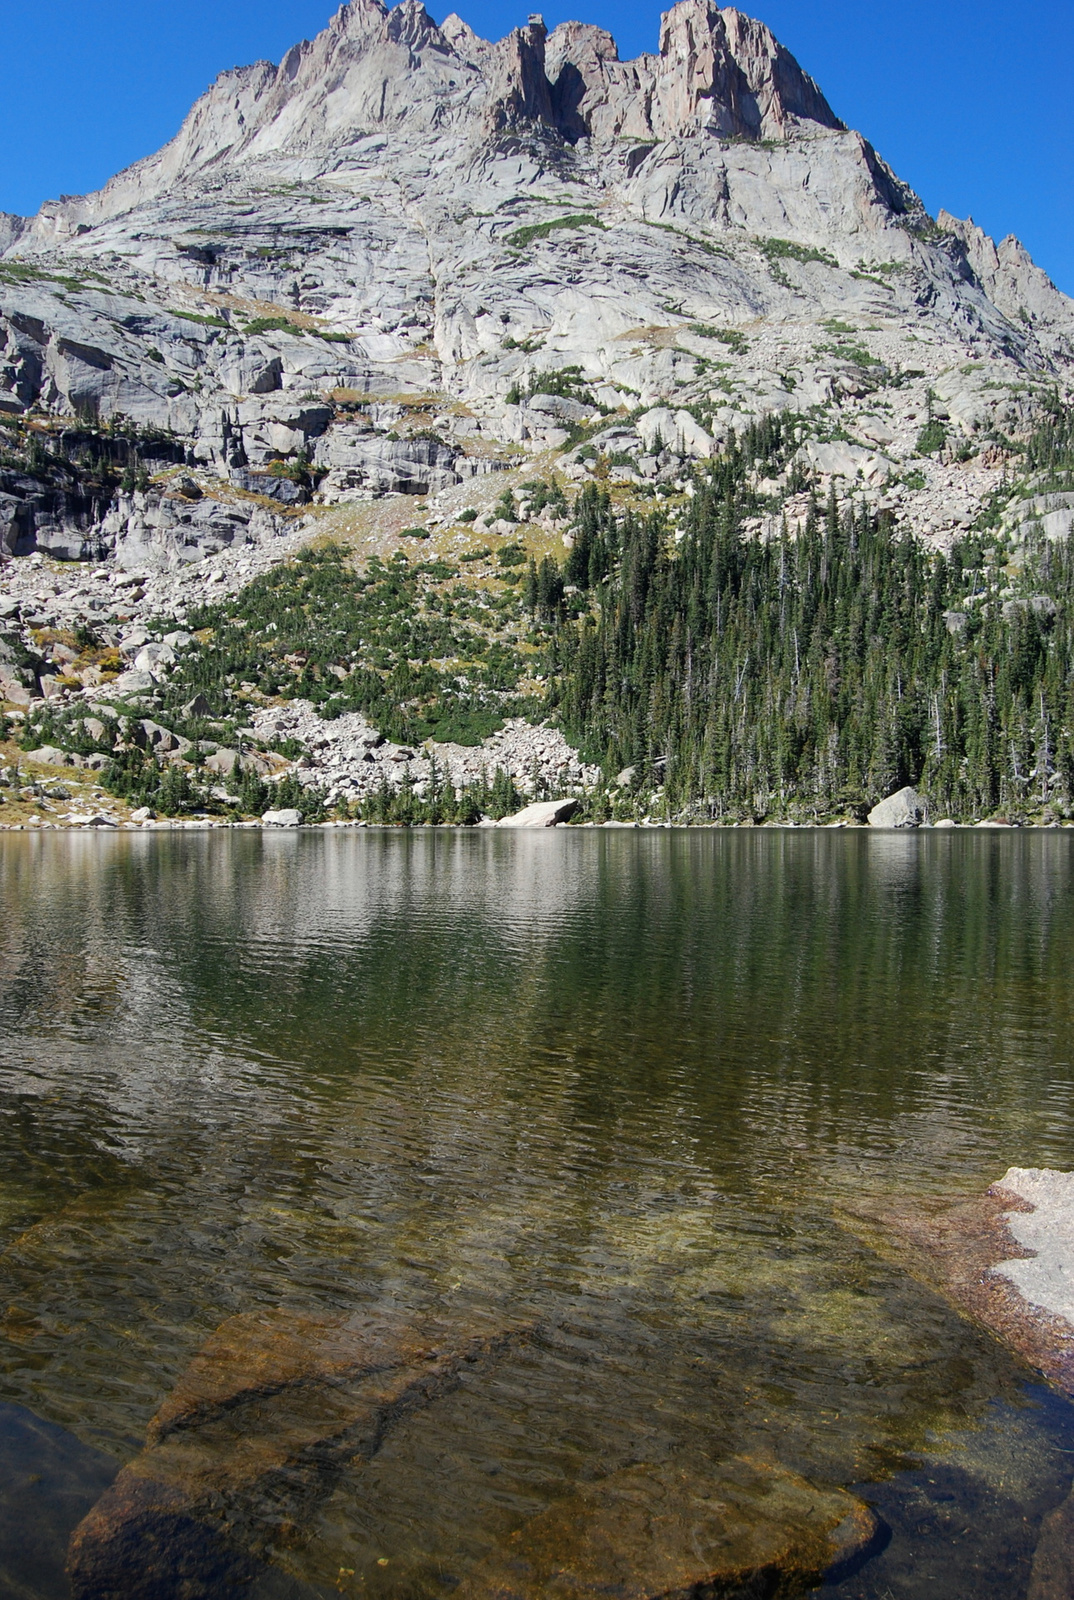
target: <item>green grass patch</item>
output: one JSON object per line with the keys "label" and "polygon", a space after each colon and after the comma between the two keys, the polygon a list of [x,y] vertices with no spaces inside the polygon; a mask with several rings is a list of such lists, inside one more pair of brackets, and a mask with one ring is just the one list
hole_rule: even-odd
{"label": "green grass patch", "polygon": [[743,354],[748,347],[745,336],[738,330],[722,328],[705,324],[693,323],[689,325],[691,332],[700,337],[717,341],[728,347],[736,354]]}
{"label": "green grass patch", "polygon": [[218,316],[175,310],[170,314],[178,319],[195,323],[206,326],[232,331],[230,324],[224,319]]}
{"label": "green grass patch", "polygon": [[111,288],[110,281],[95,272],[85,272],[82,277],[77,277],[54,273],[19,262],[5,261],[0,263],[0,282],[15,286],[36,283],[52,283],[58,285],[68,292],[78,292],[99,285],[106,288]]}
{"label": "green grass patch", "polygon": [[729,253],[720,247],[705,239],[668,224],[654,221],[650,219],[643,219],[646,225],[674,235],[682,239],[687,243],[714,257],[726,257]]}
{"label": "green grass patch", "polygon": [[264,317],[255,320],[245,326],[243,332],[246,337],[251,337],[270,332],[284,332],[300,338],[307,330],[300,327],[286,317]]}
{"label": "green grass patch", "polygon": [[511,248],[522,249],[540,239],[548,238],[553,232],[560,230],[575,230],[583,228],[594,228],[600,231],[607,231],[605,223],[591,213],[573,213],[565,216],[552,218],[544,222],[528,225],[516,230],[506,237],[506,242]]}
{"label": "green grass patch", "polygon": [[838,267],[838,261],[829,251],[810,245],[805,245],[789,240],[777,238],[762,238],[757,240],[758,247],[770,264],[786,260],[792,260],[802,264],[815,262],[834,268]]}

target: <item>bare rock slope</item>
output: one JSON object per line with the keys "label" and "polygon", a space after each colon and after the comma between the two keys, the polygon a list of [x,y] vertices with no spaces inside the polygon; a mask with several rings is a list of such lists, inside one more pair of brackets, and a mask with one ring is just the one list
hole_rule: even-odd
{"label": "bare rock slope", "polygon": [[[185,462],[278,499],[282,477],[249,479],[301,454],[323,468],[322,499],[442,489],[482,470],[506,446],[561,445],[577,410],[688,407],[698,423],[685,451],[702,453],[748,416],[843,401],[867,455],[897,461],[933,387],[960,435],[1018,423],[1028,378],[1066,384],[1074,347],[1074,309],[1011,239],[996,247],[972,224],[941,215],[938,225],[862,137],[843,127],[815,85],[762,24],[705,0],[683,0],[664,17],[659,54],[621,63],[609,34],[575,22],[547,34],[540,19],[492,44],[452,16],[439,28],[415,0],[386,11],[378,0],[356,0],[283,59],[223,74],[193,109],[173,142],[88,197],[48,203],[34,220],[7,219],[0,268],[0,411],[51,418],[124,419],[152,436],[132,444],[156,472],[180,449]],[[40,505],[28,485],[5,482],[8,547],[73,555],[123,547],[140,515],[127,504]],[[569,369],[577,396],[540,393],[543,377]],[[870,461],[817,462],[821,471],[868,478]],[[398,426],[416,400],[426,401],[421,439]],[[989,386],[963,369],[986,361]]]}
{"label": "bare rock slope", "polygon": [[[1074,364],[1074,308],[1011,238],[996,246],[970,221],[932,217],[863,137],[842,125],[819,89],[763,24],[706,0],[682,0],[664,16],[658,53],[623,62],[606,31],[572,21],[548,34],[539,16],[498,42],[483,41],[454,14],[438,27],[418,1],[351,0],[313,41],[297,44],[278,66],[264,62],[220,75],[165,148],[116,176],[98,194],[49,202],[35,218],[0,217],[0,590],[45,620],[103,622],[99,582],[26,569],[25,555],[103,564],[141,579],[145,602],[125,618],[178,615],[220,581],[229,589],[280,560],[346,506],[405,503],[391,530],[448,525],[475,500],[488,510],[493,482],[534,469],[569,489],[597,473],[625,494],[683,496],[693,466],[773,412],[797,417],[802,446],[780,480],[758,485],[793,526],[806,507],[801,484],[855,491],[912,532],[942,543],[975,520],[1046,394],[1069,395]],[[517,532],[489,516],[482,525],[494,539]]]}

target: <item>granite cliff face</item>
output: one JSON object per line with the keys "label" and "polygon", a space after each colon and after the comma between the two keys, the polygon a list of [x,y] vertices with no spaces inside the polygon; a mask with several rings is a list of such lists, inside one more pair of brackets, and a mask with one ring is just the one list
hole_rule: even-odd
{"label": "granite cliff face", "polygon": [[540,16],[495,44],[482,40],[454,13],[438,28],[418,0],[405,0],[390,12],[377,0],[351,0],[314,41],[297,44],[277,68],[267,61],[223,74],[195,106],[175,139],[162,151],[122,173],[96,195],[47,206],[29,227],[29,238],[56,241],[162,194],[179,182],[283,156],[310,159],[319,173],[369,165],[346,160],[348,149],[380,130],[393,140],[387,164],[406,142],[433,133],[453,144],[428,153],[431,169],[461,165],[480,154],[491,136],[509,129],[566,140],[667,139],[706,131],[729,138],[780,138],[805,123],[842,131],[819,90],[763,24],[702,0],[685,0],[664,17],[658,54],[622,64],[610,34],[572,21],[547,34]]}
{"label": "granite cliff face", "polygon": [[[768,414],[796,418],[797,455],[760,493],[793,530],[812,491],[851,493],[888,511],[894,525],[941,544],[975,521],[1047,395],[1069,395],[1074,367],[1074,308],[1011,238],[996,246],[970,221],[932,217],[865,139],[839,122],[818,88],[763,24],[706,0],[682,0],[664,16],[658,53],[623,62],[606,31],[573,21],[547,33],[541,18],[492,43],[452,14],[439,27],[417,1],[355,0],[282,60],[224,73],[195,105],[174,140],[91,195],[49,202],[34,219],[0,216],[0,582],[11,608],[63,628],[110,610],[73,565],[45,570],[12,557],[104,562],[141,580],[126,592],[126,619],[181,613],[214,581],[232,590],[316,533],[347,531],[386,554],[407,526],[445,533],[460,516],[494,539],[529,535],[494,512],[502,489],[540,475],[567,491],[597,475],[625,505],[661,504],[673,525],[690,492],[692,468]],[[540,534],[570,537],[569,522],[542,501]]]}
{"label": "granite cliff face", "polygon": [[[439,28],[416,0],[386,10],[377,0],[353,0],[314,41],[297,44],[277,67],[265,62],[223,74],[195,106],[174,141],[88,197],[51,202],[33,219],[4,218],[0,242],[0,412],[166,432],[170,442],[132,438],[125,460],[157,479],[170,454],[243,492],[290,493],[287,478],[250,478],[300,456],[318,467],[321,501],[440,490],[497,466],[512,449],[562,446],[580,419],[661,407],[693,414],[686,454],[704,454],[749,416],[866,401],[871,412],[895,375],[894,415],[859,442],[899,453],[900,419],[913,435],[930,386],[966,437],[1024,422],[1026,380],[1065,384],[1074,351],[1074,309],[1011,239],[996,248],[971,222],[933,221],[865,140],[839,123],[818,88],[761,23],[705,0],[682,0],[663,19],[659,54],[622,63],[607,32],[575,22],[547,34],[541,18],[491,44],[453,15]],[[46,490],[25,475],[0,487],[4,547],[73,556],[145,550],[148,517],[158,560],[185,560],[214,539],[176,535],[151,488],[147,504]],[[852,456],[811,463],[867,480]],[[984,361],[989,385],[958,369]]]}

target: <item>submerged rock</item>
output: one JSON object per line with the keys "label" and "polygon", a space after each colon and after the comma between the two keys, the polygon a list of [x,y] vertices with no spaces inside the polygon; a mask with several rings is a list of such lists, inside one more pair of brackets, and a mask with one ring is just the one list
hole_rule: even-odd
{"label": "submerged rock", "polygon": [[877,1542],[881,1526],[868,1507],[843,1491],[820,1489],[785,1468],[738,1457],[717,1469],[680,1463],[631,1466],[583,1488],[532,1519],[460,1587],[460,1600],[674,1600],[693,1596],[758,1597],[806,1593],[832,1569],[844,1569]]}
{"label": "submerged rock", "polygon": [[192,1516],[182,1491],[168,1484],[131,1476],[108,1492],[74,1533],[69,1547],[67,1570],[73,1597],[96,1600],[207,1600],[241,1585],[245,1593],[262,1566],[248,1551],[197,1516]]}
{"label": "submerged rock", "polygon": [[1074,1495],[1070,1495],[1062,1504],[1043,1519],[1033,1562],[1029,1585],[1026,1594],[1027,1600],[1068,1600],[1074,1592]]}
{"label": "submerged rock", "polygon": [[199,1352],[148,1426],[146,1451],[129,1463],[75,1531],[67,1555],[73,1600],[145,1596],[146,1600],[216,1594],[222,1585],[247,1582],[271,1545],[302,1543],[309,1509],[331,1490],[343,1468],[374,1456],[395,1423],[453,1387],[463,1366],[507,1348],[526,1330],[518,1328],[489,1335],[462,1331],[448,1338],[385,1318],[304,1316],[282,1311],[238,1315],[222,1325]]}

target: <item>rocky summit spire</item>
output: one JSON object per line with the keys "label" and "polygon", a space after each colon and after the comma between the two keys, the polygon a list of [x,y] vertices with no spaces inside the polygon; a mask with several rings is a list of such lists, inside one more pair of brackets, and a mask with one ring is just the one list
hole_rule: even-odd
{"label": "rocky summit spire", "polygon": [[[222,74],[193,108],[176,137],[163,150],[122,173],[78,211],[76,223],[118,212],[206,169],[278,155],[330,154],[374,127],[446,134],[477,142],[508,130],[538,129],[569,142],[613,140],[623,136],[666,138],[698,130],[743,139],[780,139],[803,124],[842,128],[817,86],[763,24],[708,0],[680,0],[662,19],[659,52],[622,63],[612,36],[599,29],[568,21],[549,36],[539,15],[494,44],[483,40],[453,14],[439,28],[419,0],[404,0],[389,11],[379,0],[350,0],[315,39],[294,45],[277,68],[266,62]],[[63,218],[53,206],[47,226],[63,235]]]}
{"label": "rocky summit spire", "polygon": [[[540,15],[496,42],[482,39],[456,14],[438,24],[419,0],[350,0],[314,39],[296,44],[282,59],[223,73],[192,109],[174,140],[91,196],[49,203],[34,220],[0,216],[0,431],[12,416],[28,453],[21,476],[0,464],[0,547],[71,555],[114,549],[129,564],[186,559],[256,534],[271,505],[445,493],[532,450],[563,449],[562,473],[581,479],[589,471],[576,434],[606,420],[606,469],[629,472],[642,499],[681,480],[676,461],[705,456],[783,412],[800,414],[788,482],[841,477],[863,495],[919,506],[922,526],[948,514],[947,492],[972,523],[993,480],[984,438],[1012,439],[1027,422],[1035,390],[1074,378],[1074,309],[1012,240],[995,247],[973,224],[933,218],[861,135],[842,126],[817,86],[762,22],[708,0],[681,0],[663,16],[658,50],[624,62],[608,31],[572,20],[548,33]],[[143,431],[100,457],[132,463],[113,502],[56,476],[33,477],[40,433],[75,417]],[[201,474],[143,491],[136,463],[153,446],[152,470]]]}
{"label": "rocky summit spire", "polygon": [[811,122],[830,129],[842,128],[817,86],[764,25],[732,9],[721,10],[710,0],[681,0],[662,18],[659,53],[620,63],[613,38],[602,30],[573,23],[562,24],[549,39],[547,56],[558,125],[567,136],[609,139],[624,136],[666,138],[699,128],[736,139],[782,138],[792,127]]}

